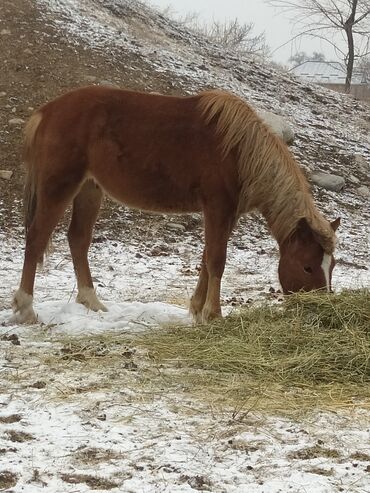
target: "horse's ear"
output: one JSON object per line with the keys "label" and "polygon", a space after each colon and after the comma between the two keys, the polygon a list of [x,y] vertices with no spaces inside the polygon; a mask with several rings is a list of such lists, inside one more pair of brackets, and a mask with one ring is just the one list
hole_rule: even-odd
{"label": "horse's ear", "polygon": [[335,230],[339,227],[340,223],[340,218],[338,218],[330,223],[330,228],[321,229],[317,230],[314,230],[314,237],[320,244],[326,253],[332,254],[335,247]]}
{"label": "horse's ear", "polygon": [[335,241],[335,237],[334,233],[335,229],[339,226],[340,222],[339,218],[331,223],[331,228],[317,229],[310,225],[308,218],[302,218],[298,221],[296,230],[302,240],[306,242],[313,238],[321,245],[325,252],[330,253],[334,250]]}
{"label": "horse's ear", "polygon": [[332,227],[333,231],[336,231],[340,224],[341,220],[341,218],[337,218],[337,219],[331,222],[330,225],[331,223],[331,229]]}

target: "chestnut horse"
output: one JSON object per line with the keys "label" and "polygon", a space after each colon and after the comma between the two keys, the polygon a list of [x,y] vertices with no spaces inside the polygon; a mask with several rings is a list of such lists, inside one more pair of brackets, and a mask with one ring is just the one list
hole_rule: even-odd
{"label": "chestnut horse", "polygon": [[162,213],[181,213],[204,212],[205,243],[199,280],[189,306],[195,320],[204,322],[221,315],[220,286],[225,264],[228,239],[239,216],[255,208],[261,211],[280,247],[279,277],[284,293],[331,287],[331,275],[334,264],[335,231],[339,223],[339,219],[330,224],[315,207],[306,179],[286,145],[266,126],[249,105],[237,96],[225,92],[211,91],[188,97],[174,97],[136,92],[106,87],[88,87],[74,90],[46,104],[33,114],[26,126],[24,156],[27,167],[25,203],[26,246],[21,284],[12,301],[17,322],[33,322],[36,318],[32,307],[34,281],[37,264],[42,258],[52,232],[69,204],[74,203],[68,238],[78,285],[77,301],[92,310],[107,310],[95,294],[87,256],[93,229],[104,194],[133,208]]}

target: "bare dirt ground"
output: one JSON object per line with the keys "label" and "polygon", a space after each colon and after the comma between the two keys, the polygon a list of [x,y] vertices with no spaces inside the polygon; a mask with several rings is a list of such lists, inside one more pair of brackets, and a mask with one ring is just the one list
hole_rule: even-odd
{"label": "bare dirt ground", "polygon": [[[143,58],[138,58],[130,52],[122,52],[119,60],[110,58],[109,53],[103,54],[84,45],[72,45],[66,37],[45,21],[33,0],[3,0],[0,5],[0,64],[1,68],[0,85],[0,169],[13,171],[14,175],[9,182],[0,181],[0,202],[2,206],[2,213],[0,217],[1,228],[18,227],[22,224],[21,213],[21,200],[23,185],[23,172],[21,161],[22,128],[32,111],[49,100],[73,88],[101,82],[139,90],[149,90],[168,93],[175,93],[172,81],[163,74],[160,78],[154,75]],[[110,215],[112,204],[107,202]]]}

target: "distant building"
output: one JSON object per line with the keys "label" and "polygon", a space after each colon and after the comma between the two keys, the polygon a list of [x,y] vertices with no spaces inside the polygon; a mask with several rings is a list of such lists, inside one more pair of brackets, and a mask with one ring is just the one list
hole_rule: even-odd
{"label": "distant building", "polygon": [[[345,87],[346,73],[342,65],[338,62],[314,61],[306,61],[301,64],[291,69],[290,72],[300,78],[310,82],[318,84],[339,92],[345,92]],[[370,81],[366,79],[365,73],[353,72],[350,92],[355,98],[363,100],[370,101]]]}

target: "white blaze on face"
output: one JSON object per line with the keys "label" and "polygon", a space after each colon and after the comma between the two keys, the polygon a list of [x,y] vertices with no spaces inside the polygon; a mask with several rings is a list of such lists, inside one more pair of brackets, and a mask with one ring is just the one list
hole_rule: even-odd
{"label": "white blaze on face", "polygon": [[332,260],[332,256],[326,253],[324,253],[323,258],[321,265],[321,267],[323,271],[325,277],[327,290],[330,291],[330,268]]}

